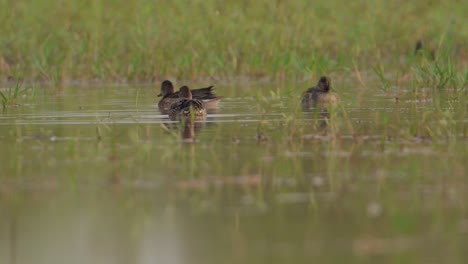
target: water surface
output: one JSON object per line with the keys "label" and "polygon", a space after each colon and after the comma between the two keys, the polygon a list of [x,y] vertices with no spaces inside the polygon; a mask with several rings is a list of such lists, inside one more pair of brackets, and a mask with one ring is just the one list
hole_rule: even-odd
{"label": "water surface", "polygon": [[[464,263],[467,259],[468,228],[466,164],[466,107],[449,92],[427,91],[418,97],[405,86],[384,92],[375,87],[364,88],[339,80],[336,85],[342,101],[341,108],[332,113],[332,119],[324,126],[324,117],[313,111],[300,111],[300,95],[310,84],[300,83],[288,85],[273,83],[216,84],[218,94],[225,96],[217,112],[209,114],[206,121],[196,122],[188,129],[160,114],[156,107],[156,89],[148,85],[111,86],[72,86],[57,90],[46,87],[35,87],[34,92],[19,100],[19,105],[0,114],[0,213],[0,263],[309,263],[313,261],[320,263]],[[184,140],[187,135],[194,136],[196,140]]]}

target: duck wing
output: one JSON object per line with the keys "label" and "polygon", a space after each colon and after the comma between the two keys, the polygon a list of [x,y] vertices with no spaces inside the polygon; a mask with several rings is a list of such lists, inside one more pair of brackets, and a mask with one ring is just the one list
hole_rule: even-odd
{"label": "duck wing", "polygon": [[[219,98],[215,95],[214,90],[214,86],[210,86],[208,87],[195,89],[191,90],[191,91],[193,98],[195,98],[201,100],[206,100]],[[179,91],[176,91],[176,92],[169,94],[165,95],[163,98],[163,99],[168,98],[179,98]]]}
{"label": "duck wing", "polygon": [[214,86],[208,86],[210,87],[201,88],[192,90],[192,94],[193,98],[195,98],[201,100],[216,99],[217,97],[214,92]]}

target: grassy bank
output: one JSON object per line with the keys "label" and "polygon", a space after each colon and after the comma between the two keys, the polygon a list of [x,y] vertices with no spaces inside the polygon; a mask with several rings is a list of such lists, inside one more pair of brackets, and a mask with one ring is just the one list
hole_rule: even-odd
{"label": "grassy bank", "polygon": [[0,0],[0,80],[7,80],[9,76],[19,79],[51,81],[55,83],[65,80],[91,80],[95,79],[116,81],[161,79],[168,77],[190,79],[213,77],[226,78],[237,76],[278,78],[301,77],[311,74],[361,70],[370,70],[376,67],[406,72],[410,70],[409,63],[416,41],[422,37],[426,46],[436,49],[436,59],[449,64],[464,77],[468,58],[466,44],[468,40],[468,27],[463,19],[468,10],[463,1],[390,1],[355,1],[346,5],[337,0],[313,2],[303,1],[180,1],[114,1],[106,0],[64,1],[52,0],[26,1]]}

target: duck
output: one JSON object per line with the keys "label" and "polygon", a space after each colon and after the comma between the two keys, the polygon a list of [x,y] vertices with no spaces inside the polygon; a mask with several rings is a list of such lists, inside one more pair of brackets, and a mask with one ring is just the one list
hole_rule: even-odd
{"label": "duck", "polygon": [[202,100],[196,99],[193,98],[192,92],[188,86],[182,86],[178,92],[178,96],[179,100],[173,103],[168,110],[168,115],[171,120],[179,120],[188,119],[193,120],[193,119],[197,120],[201,120],[206,119],[207,113],[205,106]]}
{"label": "duck", "polygon": [[307,109],[319,107],[323,108],[327,108],[329,106],[334,106],[339,103],[339,99],[337,95],[331,91],[331,79],[326,76],[322,76],[319,80],[317,86],[307,89],[304,94],[302,100],[302,106]]}
{"label": "duck", "polygon": [[[179,95],[180,91],[175,92],[174,87],[171,81],[166,80],[161,83],[161,91],[158,97],[162,97],[158,103],[158,107],[160,111],[164,113],[175,103],[181,100]],[[216,109],[216,108],[221,97],[216,96],[213,91],[213,86],[208,86],[208,87],[196,89],[191,90],[191,93],[194,99],[197,99],[203,101],[205,107],[209,109]]]}
{"label": "duck", "polygon": [[416,56],[420,56],[431,60],[435,60],[436,54],[436,50],[435,46],[431,45],[428,48],[425,44],[423,40],[419,39],[420,40],[417,40],[414,51],[414,55]]}

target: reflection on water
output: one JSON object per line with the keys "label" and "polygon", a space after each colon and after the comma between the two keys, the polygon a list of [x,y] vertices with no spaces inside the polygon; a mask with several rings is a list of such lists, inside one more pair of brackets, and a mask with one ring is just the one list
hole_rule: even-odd
{"label": "reflection on water", "polygon": [[[409,262],[466,263],[467,219],[464,201],[468,198],[465,180],[466,138],[463,134],[464,116],[456,103],[433,105],[443,99],[418,102],[409,95],[395,103],[394,97],[376,92],[366,92],[366,98],[358,98],[352,86],[344,86],[337,82],[344,111],[300,111],[300,97],[288,96],[297,87],[284,87],[284,94],[271,95],[272,86],[253,84],[242,90],[238,87],[217,85],[218,93],[224,95],[216,113],[209,113],[205,121],[172,122],[155,107],[155,90],[149,87],[65,87],[60,96],[44,88],[20,107],[12,108],[0,115],[0,158],[2,167],[0,181],[0,263],[310,263],[311,258],[317,262]],[[440,127],[430,126],[434,120],[428,113],[439,110],[449,119],[439,121]],[[440,137],[448,131],[452,137]]]}
{"label": "reflection on water", "polygon": [[180,134],[181,142],[188,143],[195,143],[197,142],[196,138],[196,134],[200,132],[203,127],[211,123],[206,123],[202,121],[189,119],[183,119],[175,122],[165,123],[161,124],[164,130],[168,131],[169,134],[176,133]]}
{"label": "reflection on water", "polygon": [[303,109],[304,115],[307,118],[311,120],[316,120],[317,123],[318,121],[318,127],[324,130],[328,127],[328,125],[331,121],[331,117],[330,113],[328,109]]}
{"label": "reflection on water", "polygon": [[[232,204],[230,200],[223,206],[217,206],[203,199],[191,202],[182,194],[173,197],[155,192],[111,191],[102,190],[98,192],[85,192],[86,195],[54,193],[55,194],[24,195],[14,208],[1,208],[3,217],[0,223],[0,263],[208,263],[282,263],[290,261],[304,263],[313,258],[320,262],[327,261],[340,263],[348,258],[360,260],[372,257],[395,256],[395,258],[424,259],[443,262],[447,256],[456,263],[463,259],[464,247],[459,247],[467,242],[459,230],[453,234],[422,231],[434,228],[443,228],[444,224],[436,224],[423,214],[418,216],[406,209],[392,217],[391,206],[385,216],[368,217],[360,201],[353,210],[346,205],[346,198],[340,198],[340,192],[332,197],[315,197],[319,201],[328,201],[326,205],[315,208],[301,204],[310,194],[303,197],[281,195],[276,202],[270,202],[266,205]],[[448,220],[445,224],[457,229],[461,227],[459,221]],[[378,230],[391,230],[391,236]],[[416,228],[408,234],[408,228]],[[446,239],[458,237],[459,240]]]}
{"label": "reflection on water", "polygon": [[[196,141],[195,134],[195,121],[189,119],[187,120],[182,120],[180,123],[181,137],[183,142],[191,143]],[[200,128],[202,123],[200,123],[196,126]]]}

